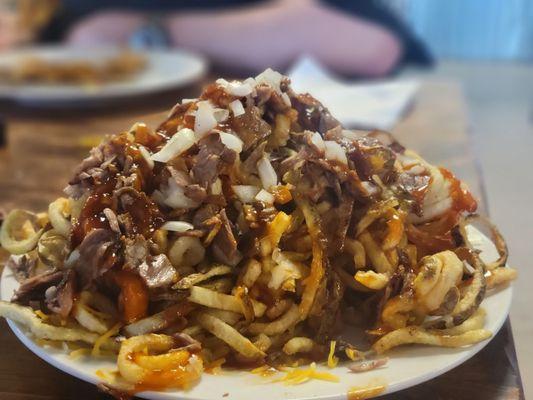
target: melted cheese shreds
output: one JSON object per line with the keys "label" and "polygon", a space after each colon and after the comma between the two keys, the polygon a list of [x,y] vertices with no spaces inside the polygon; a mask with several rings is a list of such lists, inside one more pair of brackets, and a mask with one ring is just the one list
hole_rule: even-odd
{"label": "melted cheese shreds", "polygon": [[74,350],[69,353],[69,358],[76,360],[82,357],[88,356],[91,355],[91,349],[89,348],[81,348]]}
{"label": "melted cheese shreds", "polygon": [[335,368],[337,365],[339,361],[338,357],[337,357],[334,355],[336,346],[336,341],[331,341],[330,343],[330,347],[327,364],[329,368]]}
{"label": "melted cheese shreds", "polygon": [[50,316],[44,313],[40,310],[36,310],[35,312],[34,310],[35,315],[41,319],[43,321],[48,319],[49,317]]}
{"label": "melted cheese shreds", "polygon": [[361,358],[361,354],[356,350],[352,348],[346,348],[345,351],[346,356],[351,360],[354,361],[360,358]]}
{"label": "melted cheese shreds", "polygon": [[251,370],[250,373],[258,375],[264,377],[271,376],[277,373],[278,371],[272,367],[268,365],[264,365],[262,366],[261,366]]}
{"label": "melted cheese shreds", "polygon": [[339,382],[339,378],[331,373],[323,371],[318,371],[316,368],[316,363],[312,362],[308,368],[300,369],[294,369],[286,373],[287,374],[283,377],[274,381],[279,382],[283,382],[287,385],[297,385],[308,381],[314,379],[327,381],[332,382]]}
{"label": "melted cheese shreds", "polygon": [[105,341],[118,334],[120,329],[122,326],[122,324],[118,323],[111,328],[106,332],[99,337],[95,342],[91,352],[91,355],[96,356],[100,355],[100,348]]}

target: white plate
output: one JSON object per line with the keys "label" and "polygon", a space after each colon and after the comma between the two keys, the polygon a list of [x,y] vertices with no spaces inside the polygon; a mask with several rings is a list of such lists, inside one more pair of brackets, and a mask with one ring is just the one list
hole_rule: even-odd
{"label": "white plate", "polygon": [[[295,386],[287,386],[281,383],[272,383],[273,377],[261,377],[245,372],[225,372],[216,376],[204,374],[199,383],[187,392],[147,392],[139,394],[139,397],[151,399],[238,400],[262,399],[289,400],[326,399],[330,400],[345,399],[348,391],[355,386],[387,385],[385,393],[392,393],[421,383],[444,373],[462,363],[480,351],[489,341],[485,341],[470,347],[458,349],[450,349],[434,347],[410,346],[396,349],[390,352],[390,360],[386,367],[362,373],[350,373],[346,367],[341,365],[331,370],[324,367],[318,367],[332,373],[340,378],[339,384],[316,380]],[[100,379],[94,374],[98,369],[109,370],[117,370],[114,362],[83,359],[74,361],[61,351],[37,346],[15,323],[8,321],[9,325],[18,338],[33,352],[47,362],[69,374],[91,383],[98,383]],[[495,335],[506,320],[511,302],[512,288],[508,287],[493,294],[483,301],[482,306],[487,312],[486,328]],[[9,300],[18,284],[9,271],[5,268],[0,287],[2,300]],[[483,258],[495,259],[497,255],[495,248],[485,237],[480,236],[479,232],[471,230],[471,238],[480,244],[475,246],[483,250]]]}
{"label": "white plate", "polygon": [[[164,90],[180,88],[196,81],[205,74],[207,65],[205,59],[195,54],[181,50],[161,51],[157,49],[143,52],[147,59],[147,65],[145,69],[128,80],[95,86],[69,85],[56,84],[52,85],[34,84],[10,85],[0,83],[0,97],[15,100],[19,102],[43,105],[75,105],[88,102],[103,101],[146,94]],[[83,59],[81,60],[103,61],[119,53],[117,48],[81,48],[52,46],[27,48],[2,53],[0,59],[0,67],[15,65],[23,58],[28,56],[41,58],[55,61]]]}

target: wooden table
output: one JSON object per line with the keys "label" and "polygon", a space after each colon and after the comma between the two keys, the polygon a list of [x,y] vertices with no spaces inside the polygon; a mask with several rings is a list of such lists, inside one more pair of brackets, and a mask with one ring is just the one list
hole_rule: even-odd
{"label": "wooden table", "polygon": [[[60,117],[53,111],[19,114],[7,119],[7,147],[0,149],[0,208],[9,209],[15,207],[43,210],[51,200],[59,195],[73,168],[88,151],[87,145],[99,136],[126,129],[134,122],[142,120],[154,127],[166,113],[151,114],[145,118],[139,108],[117,107],[119,112],[83,115],[62,112]],[[469,144],[463,97],[459,88],[451,82],[429,82],[423,85],[412,108],[404,120],[393,131],[403,144],[419,152],[431,162],[448,166],[461,178],[465,180],[480,200],[482,210],[485,202],[482,178]],[[383,397],[385,399],[488,399],[524,399],[510,325],[508,321],[495,338],[477,355],[457,368],[437,378],[404,391]],[[1,400],[88,399],[107,398],[94,387],[58,371],[29,352],[15,337],[2,319],[0,323],[0,396]],[[177,97],[191,97],[191,93],[178,93]]]}

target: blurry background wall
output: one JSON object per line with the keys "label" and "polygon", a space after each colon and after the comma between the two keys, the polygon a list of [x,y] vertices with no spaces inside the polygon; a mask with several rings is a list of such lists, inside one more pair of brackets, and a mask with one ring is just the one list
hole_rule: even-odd
{"label": "blurry background wall", "polygon": [[439,1],[417,0],[392,0],[385,2],[395,9],[424,41],[438,58],[457,59],[533,61],[533,0],[453,0]]}

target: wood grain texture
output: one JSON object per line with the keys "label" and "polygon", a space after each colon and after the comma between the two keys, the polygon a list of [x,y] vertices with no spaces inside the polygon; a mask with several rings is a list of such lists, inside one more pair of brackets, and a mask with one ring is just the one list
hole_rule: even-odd
{"label": "wood grain texture", "polygon": [[[97,137],[127,129],[133,123],[141,119],[153,127],[164,118],[165,113],[151,114],[146,118],[137,108],[130,112],[123,107],[120,112],[99,116],[72,116],[52,118],[48,115],[17,117],[8,120],[8,146],[0,150],[0,209],[25,208],[37,211],[45,209],[50,201],[59,196],[74,168],[88,150],[87,143]],[[430,162],[448,167],[467,182],[483,208],[484,196],[482,182],[469,142],[463,97],[459,88],[451,82],[432,82],[422,86],[410,111],[394,131],[400,142],[420,153]],[[510,326],[508,322],[486,348],[473,358],[448,373],[420,385],[382,398],[393,400],[428,399],[451,400],[471,399],[506,400],[523,398],[522,389]],[[0,321],[0,400],[109,399],[93,386],[62,373],[39,359],[25,348],[13,335],[4,321]]]}

